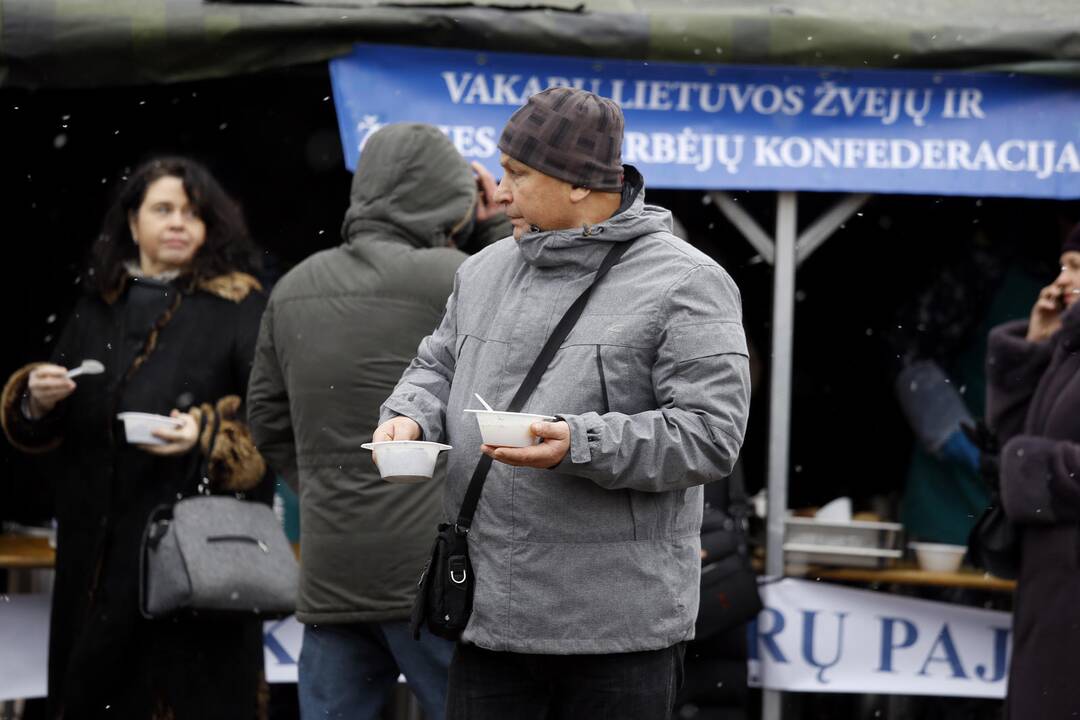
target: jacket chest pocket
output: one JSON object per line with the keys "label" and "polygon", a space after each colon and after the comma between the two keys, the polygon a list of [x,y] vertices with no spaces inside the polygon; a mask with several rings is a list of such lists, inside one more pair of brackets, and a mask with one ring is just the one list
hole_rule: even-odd
{"label": "jacket chest pocket", "polygon": [[648,321],[645,316],[625,315],[583,315],[561,346],[547,373],[553,381],[563,384],[563,396],[573,408],[559,409],[565,413],[597,412],[601,414],[612,412],[631,414],[655,408],[656,404],[651,381],[651,367],[655,352]]}
{"label": "jacket chest pocket", "polygon": [[505,406],[516,387],[508,387],[505,370],[508,344],[503,341],[488,339],[473,334],[459,333],[455,340],[456,349],[454,378],[451,386],[450,407],[479,407],[472,394],[477,392],[495,407]]}

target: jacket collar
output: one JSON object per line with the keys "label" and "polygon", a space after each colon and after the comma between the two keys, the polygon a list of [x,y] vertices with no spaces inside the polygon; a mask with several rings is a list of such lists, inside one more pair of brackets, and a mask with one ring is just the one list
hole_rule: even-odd
{"label": "jacket collar", "polygon": [[[183,292],[189,294],[196,291],[202,291],[235,303],[240,303],[253,291],[263,290],[261,283],[248,273],[238,272],[230,272],[210,278],[196,279],[189,275],[178,276],[173,282]],[[131,273],[124,273],[115,287],[101,296],[105,304],[113,304],[124,294],[133,279]]]}
{"label": "jacket collar", "polygon": [[565,266],[588,270],[598,267],[611,242],[625,242],[653,232],[669,231],[671,226],[670,212],[645,203],[644,181],[638,169],[624,164],[624,184],[621,207],[611,218],[595,225],[566,229],[525,233],[516,244],[525,262],[534,267],[545,268]]}
{"label": "jacket collar", "polygon": [[1067,352],[1075,352],[1080,350],[1080,301],[1075,301],[1072,306],[1066,310],[1062,318],[1062,326],[1059,332],[1061,345]]}

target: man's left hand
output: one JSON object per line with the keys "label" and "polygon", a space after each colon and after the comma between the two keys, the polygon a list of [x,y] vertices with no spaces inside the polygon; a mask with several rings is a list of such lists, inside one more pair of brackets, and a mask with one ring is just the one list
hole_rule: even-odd
{"label": "man's left hand", "polygon": [[570,448],[570,430],[566,421],[538,422],[531,425],[532,434],[542,439],[541,443],[528,447],[518,448],[481,445],[481,451],[495,460],[512,466],[545,469],[553,468],[563,460]]}
{"label": "man's left hand", "polygon": [[477,179],[478,195],[476,209],[476,220],[481,223],[505,212],[505,206],[495,199],[497,188],[497,184],[492,174],[480,162],[474,161],[470,164]]}

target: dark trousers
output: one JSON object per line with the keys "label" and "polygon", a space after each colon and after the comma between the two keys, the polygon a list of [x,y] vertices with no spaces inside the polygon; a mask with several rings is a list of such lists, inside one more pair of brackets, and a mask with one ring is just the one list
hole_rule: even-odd
{"label": "dark trousers", "polygon": [[684,645],[680,644],[662,650],[602,655],[532,655],[491,651],[458,642],[450,665],[446,720],[655,720],[669,720],[681,681]]}

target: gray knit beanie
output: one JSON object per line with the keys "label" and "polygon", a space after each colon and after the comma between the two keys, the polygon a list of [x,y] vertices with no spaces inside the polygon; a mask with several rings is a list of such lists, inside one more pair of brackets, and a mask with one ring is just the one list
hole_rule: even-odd
{"label": "gray knit beanie", "polygon": [[623,181],[621,151],[624,123],[622,111],[614,101],[581,89],[562,87],[552,87],[534,95],[512,115],[502,133],[498,146],[501,151],[512,158],[545,174],[578,186],[602,192],[621,192]]}

